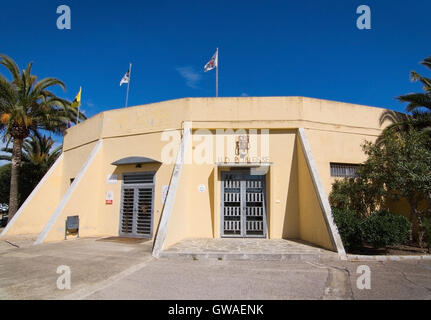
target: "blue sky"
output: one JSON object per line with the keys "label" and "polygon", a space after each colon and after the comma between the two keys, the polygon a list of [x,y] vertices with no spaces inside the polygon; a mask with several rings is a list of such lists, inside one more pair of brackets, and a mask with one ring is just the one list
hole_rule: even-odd
{"label": "blue sky", "polygon": [[[421,90],[420,85],[409,82],[409,72],[413,69],[422,73],[428,73],[418,62],[431,55],[430,24],[431,1],[344,0],[258,1],[246,0],[106,1],[87,0],[83,1],[10,1],[0,0],[2,9],[0,23],[1,36],[0,51],[14,58],[23,69],[30,60],[34,62],[33,72],[41,77],[52,76],[62,79],[67,85],[67,92],[55,91],[72,101],[81,85],[83,89],[83,109],[89,117],[102,111],[124,107],[126,88],[118,86],[131,61],[133,66],[129,105],[137,105],[184,97],[209,97],[215,95],[215,72],[203,73],[203,67],[215,51],[216,47],[220,47],[220,96],[306,96],[403,110],[404,106],[394,99],[398,95]],[[369,5],[372,12],[372,30],[360,30],[356,28],[357,7],[363,4]],[[61,4],[69,5],[72,13],[72,30],[57,30],[56,23],[58,16],[56,9]],[[8,74],[1,67],[1,74]]]}

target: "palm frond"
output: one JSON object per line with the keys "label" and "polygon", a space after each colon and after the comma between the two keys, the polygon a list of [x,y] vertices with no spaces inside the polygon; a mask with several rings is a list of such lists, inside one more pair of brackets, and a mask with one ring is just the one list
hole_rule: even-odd
{"label": "palm frond", "polygon": [[413,93],[409,94],[398,97],[399,102],[407,102],[408,104],[406,108],[407,112],[411,112],[420,108],[425,108],[431,111],[431,95],[426,93]]}
{"label": "palm frond", "polygon": [[430,70],[431,68],[431,56],[427,58],[422,61],[422,65],[423,65],[429,68]]}
{"label": "palm frond", "polygon": [[402,123],[410,120],[410,118],[407,114],[387,109],[389,110],[385,110],[380,117],[380,126],[381,126],[387,121],[391,122],[393,124],[398,123]]}
{"label": "palm frond", "polygon": [[425,132],[431,133],[431,112],[416,110],[413,111],[411,115],[398,112],[391,110],[385,110],[382,114],[380,118],[380,126],[382,126],[387,122],[391,123],[386,126],[382,134],[378,137],[377,141],[377,145],[381,145],[385,142],[385,138],[388,133],[392,132],[399,133],[403,133],[413,129],[418,130]]}
{"label": "palm frond", "polygon": [[[37,77],[31,74],[33,64],[29,63],[24,71],[20,72],[16,63],[9,57],[5,55],[0,55],[0,64],[5,66],[11,73],[13,80],[9,81],[1,75],[0,80],[0,117],[2,117],[0,123],[0,129],[1,133],[14,137],[24,138],[31,132],[36,132],[42,129],[61,134],[64,133],[68,123],[76,121],[77,115],[73,108],[71,108],[71,102],[56,96],[50,89],[57,86],[65,90],[66,88],[64,82],[56,78],[50,77],[38,81]],[[81,114],[80,118],[85,120],[85,116]]]}
{"label": "palm frond", "polygon": [[414,83],[415,82],[419,81],[425,86],[423,87],[424,91],[431,92],[431,79],[426,77],[421,76],[421,75],[414,71],[412,71],[411,74],[411,79]]}
{"label": "palm frond", "polygon": [[[62,152],[62,146],[57,147],[53,149],[55,141],[50,137],[41,134],[36,131],[23,142],[22,162],[27,163],[31,163],[34,165],[41,165],[47,168],[51,166]],[[13,150],[12,148],[3,148],[1,151],[6,154],[0,155],[0,160],[11,161]]]}
{"label": "palm frond", "polygon": [[19,81],[20,77],[20,74],[19,69],[17,65],[13,60],[13,59],[6,55],[2,54],[0,54],[0,64],[4,66],[8,69],[11,74],[13,78],[13,82]]}
{"label": "palm frond", "polygon": [[65,83],[60,80],[55,78],[46,78],[36,82],[38,83],[34,86],[33,91],[35,94],[39,94],[48,88],[54,86],[58,86],[62,88],[63,90],[67,90],[66,89]]}

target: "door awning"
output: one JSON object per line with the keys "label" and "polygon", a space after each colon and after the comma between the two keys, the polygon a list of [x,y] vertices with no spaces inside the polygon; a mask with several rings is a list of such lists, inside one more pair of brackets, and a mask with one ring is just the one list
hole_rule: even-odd
{"label": "door awning", "polygon": [[111,164],[116,166],[125,165],[146,164],[153,163],[161,163],[158,161],[150,158],[142,157],[134,156],[136,157],[129,157],[118,160]]}

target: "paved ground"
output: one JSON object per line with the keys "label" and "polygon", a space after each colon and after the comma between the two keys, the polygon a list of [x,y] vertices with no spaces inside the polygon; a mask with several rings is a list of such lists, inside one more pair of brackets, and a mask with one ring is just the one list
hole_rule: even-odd
{"label": "paved ground", "polygon": [[[185,299],[189,300],[214,299],[418,299],[431,299],[431,261],[376,262],[360,263],[335,261],[330,262],[290,261],[250,261],[174,259],[164,259],[156,260],[151,257],[151,243],[126,243],[104,242],[93,239],[84,239],[43,245],[35,247],[24,241],[20,249],[5,243],[0,244],[0,299]],[[371,268],[371,290],[357,290],[357,267],[366,264]],[[62,265],[71,267],[71,290],[62,291],[57,289],[57,268]]]}
{"label": "paved ground", "polygon": [[280,260],[296,260],[317,261],[323,259],[337,259],[337,254],[326,250],[301,243],[297,241],[256,239],[191,239],[182,241],[161,253],[161,258],[183,258],[198,259],[209,258],[225,260]]}
{"label": "paved ground", "polygon": [[261,299],[265,300],[310,299],[322,299],[326,300],[341,299],[431,299],[431,263],[394,262],[388,263],[372,263],[368,264],[372,272],[371,290],[357,290],[357,269],[360,264],[354,263],[344,263],[318,264],[309,262],[241,261],[183,261],[174,263],[168,260],[157,260],[152,262],[146,267],[105,288],[89,294],[83,298],[88,299],[180,299],[195,300],[208,299],[212,300],[235,299]]}
{"label": "paved ground", "polygon": [[[73,292],[75,293],[94,285],[100,284],[104,281],[114,281],[118,276],[135,270],[145,265],[145,262],[151,260],[151,243],[135,244],[126,244],[96,241],[96,239],[84,239],[33,246],[27,242],[20,244],[24,247],[16,248],[3,242],[0,246],[0,300],[5,299],[60,299]],[[72,291],[62,291],[57,289],[57,280],[59,276],[57,269],[61,265],[70,266]]]}

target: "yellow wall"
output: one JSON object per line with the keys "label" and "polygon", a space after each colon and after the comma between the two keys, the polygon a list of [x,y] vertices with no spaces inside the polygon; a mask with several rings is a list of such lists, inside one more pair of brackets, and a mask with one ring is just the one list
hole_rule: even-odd
{"label": "yellow wall", "polygon": [[[214,145],[211,164],[193,165],[184,165],[177,195],[177,199],[170,222],[165,243],[165,248],[185,238],[206,238],[211,237],[220,238],[221,232],[220,228],[221,222],[221,171],[228,169],[217,168],[216,149]],[[298,226],[298,204],[296,163],[292,168],[292,162],[295,158],[295,145],[296,130],[273,130],[270,135],[270,160],[273,164],[268,175],[267,184],[271,191],[267,193],[268,221],[268,238],[276,239],[287,238],[295,238],[299,237]],[[225,139],[226,147],[224,155],[234,159],[234,150],[228,148],[227,139],[233,134],[222,134]],[[198,132],[194,132],[193,150],[197,150],[202,142]],[[199,192],[199,185],[205,185],[205,192]],[[260,154],[260,140],[258,140],[258,154]],[[178,227],[186,222],[186,226]]]}
{"label": "yellow wall", "polygon": [[83,145],[98,141],[101,137],[101,133],[103,126],[103,122],[105,113],[101,113],[67,130],[63,143],[63,150],[65,152],[77,147],[82,147]]}
{"label": "yellow wall", "polygon": [[56,219],[52,227],[47,234],[45,241],[57,241],[64,238],[65,228],[65,222],[68,216],[74,216],[79,215],[80,221],[80,237],[99,236],[98,214],[100,211],[102,196],[101,198],[101,192],[102,184],[99,182],[102,181],[102,173],[100,169],[103,164],[103,143],[102,146],[97,153],[86,171],[79,184],[76,185],[76,188],[67,202],[64,208]]}
{"label": "yellow wall", "polygon": [[[182,240],[183,239],[192,237],[189,231],[190,230],[190,226],[193,222],[190,216],[190,203],[195,200],[191,190],[191,185],[188,178],[191,175],[187,172],[190,170],[189,166],[184,166],[179,182],[179,184],[172,213],[168,224],[166,238],[163,247],[164,249]],[[206,214],[205,209],[202,207],[202,214]],[[208,225],[202,227],[207,229]],[[195,231],[199,233],[199,230]]]}
{"label": "yellow wall", "polygon": [[75,179],[78,175],[97,143],[96,141],[84,145],[78,148],[73,149],[65,151],[64,164],[65,169],[63,173],[63,179],[61,187],[61,193],[64,194],[69,188],[71,184],[71,179]]}
{"label": "yellow wall", "polygon": [[64,159],[62,156],[57,162],[54,168],[51,169],[52,172],[45,182],[41,183],[40,188],[32,193],[23,206],[17,214],[18,216],[9,231],[8,235],[36,234],[40,233],[48,220],[60,201],[63,194],[62,192],[64,164]]}
{"label": "yellow wall", "polygon": [[194,121],[194,128],[273,128],[282,129],[299,127],[348,132],[362,134],[373,134],[378,135],[381,130],[379,123],[379,118],[384,109],[318,99],[299,97],[246,97],[242,98],[190,98],[168,101],[141,106],[120,109],[104,112],[68,130],[64,143],[64,150],[68,150],[99,139],[135,135],[152,132],[158,132],[169,129],[181,129],[184,121]]}
{"label": "yellow wall", "polygon": [[332,191],[332,185],[336,179],[330,175],[330,163],[362,164],[366,160],[366,156],[363,152],[361,146],[366,141],[374,142],[378,137],[371,132],[367,134],[349,133],[342,131],[328,131],[309,129],[310,130],[305,130],[324,186],[327,196]]}
{"label": "yellow wall", "polygon": [[296,158],[297,158],[296,134],[296,130],[274,130],[270,132],[270,160],[273,164],[270,169],[268,177],[270,189],[267,201],[269,205],[269,227],[271,239],[294,239],[299,237],[298,227],[299,223],[298,216],[298,178]]}
{"label": "yellow wall", "polygon": [[324,218],[324,214],[319,202],[316,190],[311,177],[304,153],[300,145],[299,137],[297,142],[298,176],[299,218],[299,237],[300,239],[317,245],[330,250],[335,250],[335,249],[331,241],[330,235]]}
{"label": "yellow wall", "polygon": [[[80,233],[81,237],[90,236],[119,236],[119,229],[122,179],[124,173],[143,172],[147,171],[156,172],[156,180],[153,217],[153,231],[157,228],[162,210],[162,193],[163,185],[169,185],[170,177],[173,165],[147,164],[137,169],[136,165],[114,166],[112,163],[123,158],[139,155],[144,155],[155,160],[160,160],[160,132],[146,135],[107,139],[103,141],[103,145],[90,167],[72,195],[65,208],[48,235],[46,241],[58,240],[64,231],[64,222],[68,216],[80,215],[81,228]],[[78,158],[88,156],[87,146],[67,152],[72,152],[74,158]],[[106,192],[114,191],[114,203],[110,205],[105,204]],[[114,185],[107,182],[110,175],[117,175],[118,179]]]}
{"label": "yellow wall", "polygon": [[[136,168],[136,165],[118,166],[111,165],[116,161],[125,158],[135,156],[143,156],[153,159],[157,161],[161,161],[160,151],[161,137],[161,133],[149,134],[119,138],[113,138],[104,140],[104,159],[102,167],[103,172],[101,184],[103,185],[101,202],[102,204],[100,213],[99,224],[101,233],[114,236],[118,235],[119,229],[121,197],[122,177],[124,173],[145,172],[156,172],[155,182],[156,181],[154,193],[153,230],[155,232],[161,217],[161,213],[163,208],[162,199],[163,186],[169,185],[174,164],[145,164],[140,168]],[[114,191],[114,205],[105,205],[105,196],[108,191]],[[107,184],[107,178],[112,175],[117,175],[118,179],[117,184]]]}

